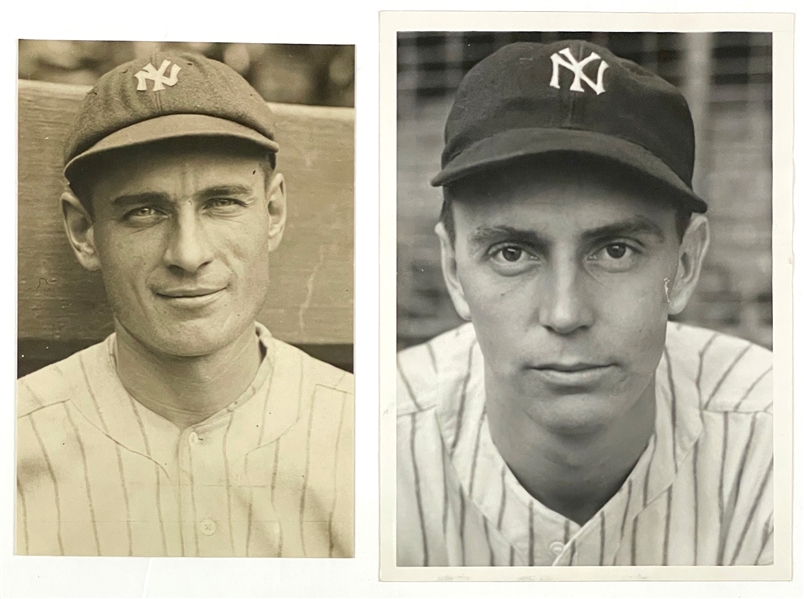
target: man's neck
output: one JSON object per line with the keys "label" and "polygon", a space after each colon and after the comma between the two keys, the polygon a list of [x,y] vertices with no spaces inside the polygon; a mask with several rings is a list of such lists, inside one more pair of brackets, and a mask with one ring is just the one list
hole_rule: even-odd
{"label": "man's neck", "polygon": [[520,405],[489,396],[487,408],[490,431],[495,444],[506,463],[528,493],[548,508],[582,525],[598,512],[623,484],[646,447],[655,426],[655,386],[653,378],[643,394],[627,413],[610,424],[587,434],[565,435],[549,430],[528,415],[511,406]]}
{"label": "man's neck", "polygon": [[230,345],[210,355],[191,357],[171,356],[154,352],[136,339],[121,326],[116,326],[116,361],[117,373],[125,388],[142,405],[172,422],[181,429],[197,424],[234,402],[249,386],[256,375],[262,359],[261,347],[254,327],[250,327]]}

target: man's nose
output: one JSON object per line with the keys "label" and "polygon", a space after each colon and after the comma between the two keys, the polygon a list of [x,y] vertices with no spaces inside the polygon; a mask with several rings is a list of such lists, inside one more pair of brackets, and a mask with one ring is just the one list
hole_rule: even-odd
{"label": "man's nose", "polygon": [[552,268],[549,275],[544,281],[544,285],[539,303],[538,312],[539,324],[561,335],[568,335],[580,329],[588,328],[594,323],[594,313],[583,285],[582,274],[577,266],[567,264]]}
{"label": "man's nose", "polygon": [[176,215],[173,221],[170,236],[164,256],[165,263],[169,268],[182,270],[188,273],[194,273],[203,266],[212,261],[213,257],[210,244],[199,215],[193,210],[188,210]]}

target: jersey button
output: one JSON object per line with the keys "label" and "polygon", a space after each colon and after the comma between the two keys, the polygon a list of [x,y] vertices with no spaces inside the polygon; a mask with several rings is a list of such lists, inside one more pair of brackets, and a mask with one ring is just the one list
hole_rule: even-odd
{"label": "jersey button", "polygon": [[212,536],[216,531],[217,526],[214,520],[208,518],[204,518],[200,523],[200,529],[203,534],[207,536]]}
{"label": "jersey button", "polygon": [[553,541],[555,542],[550,543],[549,548],[552,553],[557,556],[561,554],[564,548],[564,543],[557,541]]}
{"label": "jersey button", "polygon": [[199,439],[198,434],[194,431],[192,432],[191,432],[188,438],[188,442],[190,446],[194,446],[198,443]]}

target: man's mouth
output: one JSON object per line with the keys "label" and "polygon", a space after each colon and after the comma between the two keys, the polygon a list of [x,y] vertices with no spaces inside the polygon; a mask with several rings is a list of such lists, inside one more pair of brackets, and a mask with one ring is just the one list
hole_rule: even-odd
{"label": "man's mouth", "polygon": [[549,385],[557,387],[584,387],[596,384],[612,370],[613,364],[580,362],[566,362],[564,363],[543,363],[532,368],[543,381]]}
{"label": "man's mouth", "polygon": [[533,367],[537,370],[546,370],[570,373],[575,372],[580,372],[602,368],[609,366],[608,364],[603,364],[580,362],[573,362],[571,363],[546,363]]}
{"label": "man's mouth", "polygon": [[223,294],[226,288],[216,287],[185,287],[181,288],[174,288],[162,289],[154,292],[156,296],[174,308],[183,310],[203,308],[217,301]]}
{"label": "man's mouth", "polygon": [[156,294],[164,297],[173,299],[182,298],[193,298],[206,296],[214,294],[222,290],[222,288],[214,287],[196,287],[192,288],[181,288],[161,290],[156,292]]}

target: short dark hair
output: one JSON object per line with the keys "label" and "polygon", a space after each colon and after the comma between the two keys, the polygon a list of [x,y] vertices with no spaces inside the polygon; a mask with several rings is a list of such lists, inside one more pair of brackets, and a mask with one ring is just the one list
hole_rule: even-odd
{"label": "short dark hair", "polygon": [[[616,165],[614,171],[624,175],[630,185],[639,186],[660,197],[666,202],[673,204],[675,213],[675,228],[679,240],[681,240],[691,221],[693,212],[689,205],[678,198],[676,193],[660,183],[636,170]],[[489,174],[496,176],[493,168],[470,176],[443,187],[443,201],[439,221],[447,232],[450,242],[454,245],[456,237],[453,204],[462,194],[464,188],[476,188],[480,185],[488,184]],[[573,165],[579,172],[592,173],[602,173],[606,178],[611,176],[613,163],[601,159],[584,156],[575,156]],[[513,161],[508,165],[513,167],[554,169],[561,167],[559,153],[540,158],[526,157]]]}
{"label": "short dark hair", "polygon": [[252,154],[260,159],[260,166],[264,173],[267,186],[276,167],[276,153],[269,151],[255,143],[237,138],[216,136],[193,136],[156,141],[129,147],[113,149],[94,155],[90,155],[72,168],[69,186],[72,192],[76,196],[92,218],[94,218],[94,209],[92,201],[92,192],[98,175],[108,168],[111,163],[124,160],[126,155],[134,151],[138,152],[158,144],[160,148],[167,146],[176,151],[189,149],[208,148],[236,153]]}

